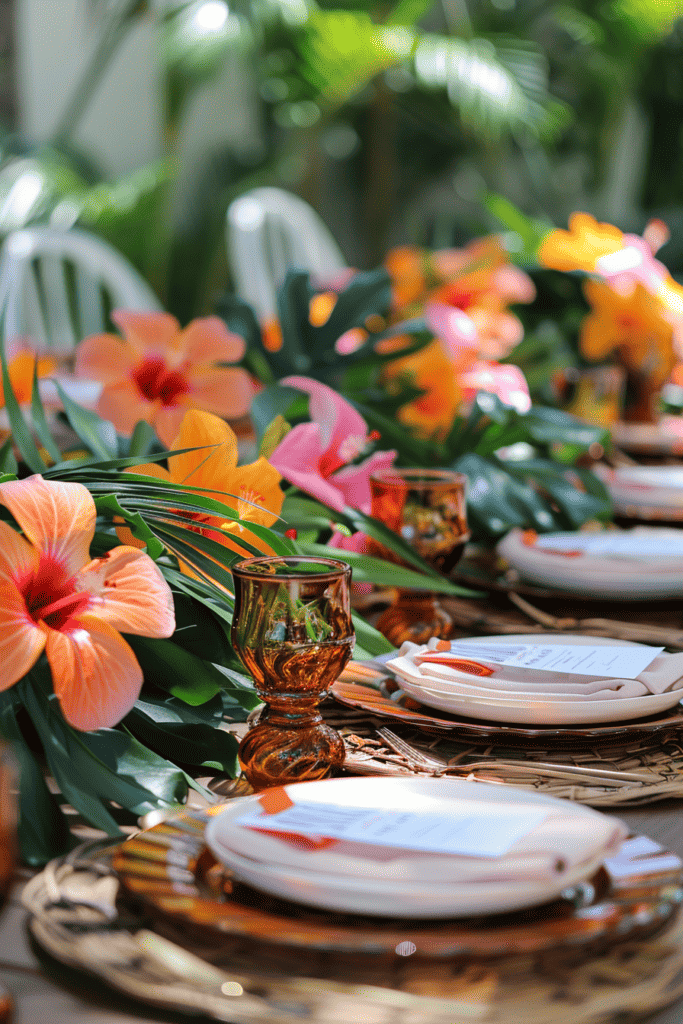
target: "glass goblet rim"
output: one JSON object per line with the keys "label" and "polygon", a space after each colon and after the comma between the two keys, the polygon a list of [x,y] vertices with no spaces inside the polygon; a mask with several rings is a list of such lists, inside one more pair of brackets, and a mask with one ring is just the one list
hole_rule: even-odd
{"label": "glass goblet rim", "polygon": [[[351,576],[351,566],[342,560],[317,556],[276,556],[262,556],[245,559],[232,565],[232,573],[245,579],[253,579],[261,581],[276,580],[313,581],[319,582],[339,580]],[[276,571],[272,573],[265,571],[267,565],[284,566],[292,563],[304,563],[322,566],[320,572],[302,573]]]}
{"label": "glass goblet rim", "polygon": [[436,487],[440,486],[451,487],[459,485],[465,489],[468,481],[467,475],[454,470],[422,468],[391,468],[379,469],[370,474],[370,481],[388,486],[404,487],[408,485]]}

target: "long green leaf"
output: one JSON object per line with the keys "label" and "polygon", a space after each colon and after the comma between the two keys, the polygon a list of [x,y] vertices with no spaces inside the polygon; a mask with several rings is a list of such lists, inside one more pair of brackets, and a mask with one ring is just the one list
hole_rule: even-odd
{"label": "long green leaf", "polygon": [[129,636],[128,640],[142,669],[146,681],[170,693],[191,706],[204,704],[220,692],[220,684],[204,660],[179,646],[171,640],[154,639],[138,636]]}
{"label": "long green leaf", "polygon": [[61,399],[65,414],[72,428],[84,444],[100,459],[112,459],[118,455],[118,447],[115,428],[112,423],[102,418],[95,413],[80,406],[69,397],[59,383],[55,381],[56,387]]}
{"label": "long green leaf", "polygon": [[62,461],[62,455],[52,436],[48,426],[42,401],[39,394],[38,377],[38,365],[36,360],[34,367],[31,404],[33,428],[53,462],[58,463]]}
{"label": "long green leaf", "polygon": [[42,768],[38,763],[34,751],[28,746],[16,717],[21,708],[14,692],[0,693],[0,734],[10,743],[19,768],[19,813],[18,836],[22,860],[33,867],[41,866],[51,859],[68,851],[75,841],[70,833],[67,822],[56,800],[47,787]]}
{"label": "long green leaf", "polygon": [[428,591],[462,597],[485,597],[485,594],[467,589],[453,583],[445,577],[436,578],[432,576],[427,576],[399,565],[353,551],[338,549],[323,544],[299,542],[302,553],[322,557],[338,557],[352,566],[354,582],[368,582],[380,586],[389,586]]}
{"label": "long green leaf", "polygon": [[[24,419],[10,381],[4,345],[4,341],[0,336],[0,359],[2,371],[2,375],[4,402],[8,415],[12,437],[24,461],[33,472],[39,474],[43,473],[47,467],[34,442],[30,431]],[[0,327],[4,317],[0,318]]]}

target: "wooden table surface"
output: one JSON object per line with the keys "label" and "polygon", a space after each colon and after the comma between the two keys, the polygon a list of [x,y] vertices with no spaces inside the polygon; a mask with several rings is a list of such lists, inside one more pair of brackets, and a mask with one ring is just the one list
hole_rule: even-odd
{"label": "wooden table surface", "polygon": [[[161,1022],[186,1023],[190,1018],[157,1012],[131,1003],[105,989],[99,982],[66,970],[37,956],[28,939],[26,928],[26,916],[18,901],[21,884],[20,878],[0,922],[0,981],[12,990],[16,1003],[15,1024],[151,1024]],[[669,801],[644,808],[625,811],[619,815],[635,833],[648,835],[683,858],[683,801]],[[653,1016],[651,1024],[681,1024],[683,1020],[683,998],[670,1008]],[[200,1024],[205,1019],[191,1018]]]}

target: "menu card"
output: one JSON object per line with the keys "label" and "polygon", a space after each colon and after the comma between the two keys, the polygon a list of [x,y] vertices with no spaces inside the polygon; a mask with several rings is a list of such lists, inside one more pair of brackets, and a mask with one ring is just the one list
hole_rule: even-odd
{"label": "menu card", "polygon": [[552,644],[535,643],[531,644],[494,644],[463,642],[451,642],[449,650],[426,651],[415,656],[415,664],[432,661],[447,665],[450,657],[455,662],[464,658],[525,669],[602,678],[635,679],[664,651],[663,647],[632,646]]}
{"label": "menu card", "polygon": [[502,856],[521,839],[531,833],[549,814],[548,808],[540,807],[507,812],[498,807],[493,815],[489,806],[483,804],[479,810],[475,805],[462,815],[387,810],[376,808],[339,806],[334,804],[298,802],[274,814],[263,814],[259,806],[236,819],[235,824],[270,833],[297,834],[318,840],[322,837],[428,852],[490,858]]}

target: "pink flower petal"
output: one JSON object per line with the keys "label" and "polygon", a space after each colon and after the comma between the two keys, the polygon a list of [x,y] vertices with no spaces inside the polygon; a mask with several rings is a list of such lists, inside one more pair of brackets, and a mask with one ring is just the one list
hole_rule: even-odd
{"label": "pink flower petal", "polygon": [[191,388],[190,393],[179,396],[179,403],[186,408],[196,408],[226,418],[235,419],[247,414],[254,396],[254,389],[252,381],[248,373],[240,368],[189,366],[186,372]]}
{"label": "pink flower petal", "polygon": [[131,648],[114,628],[94,615],[84,614],[76,620],[72,629],[61,631],[48,629],[46,653],[52,673],[54,689],[66,720],[77,729],[87,731],[114,726],[131,710],[140,692],[143,679],[142,671]]}
{"label": "pink flower petal", "polygon": [[466,400],[471,400],[478,391],[487,391],[497,395],[505,404],[513,407],[520,412],[526,412],[531,406],[527,383],[523,373],[518,367],[510,364],[504,365],[478,361],[470,371],[462,375],[460,379]]}
{"label": "pink flower petal", "polygon": [[121,546],[113,549],[105,555],[90,562],[79,575],[78,588],[91,591],[95,596],[90,613],[119,631],[150,637],[167,638],[171,636],[175,628],[174,606],[171,591],[160,571],[148,555],[133,547]]}
{"label": "pink flower petal", "polygon": [[144,312],[117,309],[111,313],[111,319],[119,328],[128,342],[143,355],[156,354],[166,356],[178,349],[178,339],[180,332],[180,325],[176,318],[167,313],[154,311]]}
{"label": "pink flower petal", "polygon": [[134,349],[116,336],[111,334],[101,334],[88,337],[77,346],[75,358],[75,376],[101,382],[105,386],[125,379],[132,371],[136,365],[137,355]]}
{"label": "pink flower petal", "polygon": [[224,322],[216,316],[194,319],[180,334],[178,345],[188,363],[238,362],[242,358],[246,350],[245,341],[235,333],[229,331]]}
{"label": "pink flower petal", "polygon": [[369,514],[371,507],[371,494],[369,480],[371,473],[392,467],[397,454],[395,450],[376,452],[359,464],[350,465],[334,474],[330,479],[343,495],[345,505],[359,510]]}
{"label": "pink flower petal", "polygon": [[0,521],[0,691],[6,690],[24,676],[33,666],[42,652],[46,639],[45,632],[34,623],[27,613],[26,604],[17,584],[35,570],[37,563],[37,553],[23,537],[7,523]]}
{"label": "pink flower petal", "polygon": [[143,420],[152,424],[155,413],[155,404],[146,400],[132,381],[126,380],[106,386],[97,402],[97,411],[100,416],[112,422],[119,433],[126,436],[131,434],[137,422]]}
{"label": "pink flower petal", "polygon": [[471,318],[462,311],[445,303],[437,302],[430,302],[425,309],[425,320],[429,328],[445,345],[448,356],[453,362],[456,369],[463,368],[475,359],[478,351],[478,333],[475,325]]}
{"label": "pink flower petal", "polygon": [[367,436],[367,425],[361,415],[337,392],[325,385],[313,379],[301,376],[292,376],[279,381],[284,385],[294,387],[310,395],[309,410],[311,418],[319,427],[323,454],[327,456],[323,470],[323,475],[328,476],[348,459],[338,454],[342,444],[350,439],[356,440],[356,454],[363,449]]}
{"label": "pink flower petal", "polygon": [[93,499],[89,491],[82,484],[45,481],[39,474],[25,479],[0,484],[0,501],[9,511],[40,555],[42,560],[47,559],[54,563],[54,571],[63,573],[66,580],[74,575],[89,559],[89,550],[95,531],[96,512]]}
{"label": "pink flower petal", "polygon": [[345,505],[343,493],[323,477],[318,470],[323,453],[319,425],[315,423],[306,423],[294,427],[284,438],[271,455],[268,461],[276,468],[283,478],[324,503],[340,512]]}

